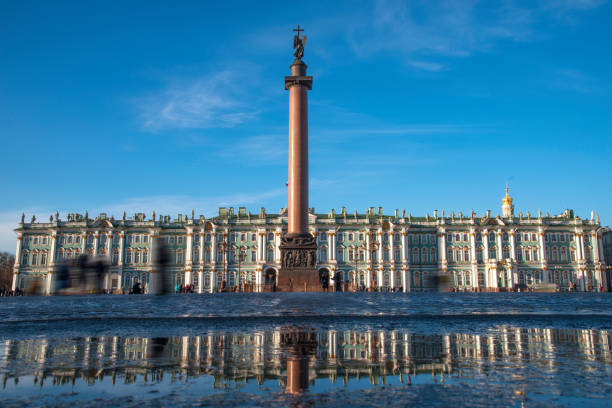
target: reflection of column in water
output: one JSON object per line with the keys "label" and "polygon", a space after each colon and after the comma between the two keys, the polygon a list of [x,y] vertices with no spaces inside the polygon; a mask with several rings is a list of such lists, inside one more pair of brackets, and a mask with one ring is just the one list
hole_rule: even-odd
{"label": "reflection of column in water", "polygon": [[508,357],[509,355],[509,348],[508,333],[508,329],[507,327],[503,327],[502,332],[502,337],[503,353],[503,357]]}
{"label": "reflection of column in water", "polygon": [[208,335],[207,338],[208,342],[207,353],[207,360],[209,368],[212,364],[213,358],[213,345],[214,339],[212,335]]}
{"label": "reflection of column in water", "polygon": [[551,369],[554,365],[555,361],[555,347],[553,341],[552,333],[552,329],[548,328],[549,329],[544,329],[544,335],[545,333],[544,339],[547,352],[547,360]]}
{"label": "reflection of column in water", "polygon": [[603,357],[605,361],[609,361],[610,359],[610,335],[607,330],[604,330],[600,332],[601,340],[601,344]]}
{"label": "reflection of column in water", "polygon": [[522,342],[521,329],[517,328],[513,331],[515,331],[515,340],[517,351],[517,356],[521,359],[523,358],[522,353]]}
{"label": "reflection of column in water", "polygon": [[[391,356],[393,363],[393,369],[394,371],[398,369],[398,365],[397,346],[397,333],[394,329],[391,333]],[[400,380],[402,380],[401,377],[401,372],[400,375]]]}
{"label": "reflection of column in water", "polygon": [[90,354],[91,342],[91,338],[87,337],[84,339],[83,350],[83,363],[84,367],[88,367],[89,366]]}
{"label": "reflection of column in water", "polygon": [[404,357],[406,364],[412,363],[411,362],[412,358],[411,349],[410,344],[411,346],[411,335],[407,333],[403,334],[404,340]]}
{"label": "reflection of column in water", "polygon": [[489,335],[491,336],[488,336],[489,356],[490,360],[494,360],[495,358],[495,345],[494,340],[495,342],[495,338],[493,335]]}
{"label": "reflection of column in water", "polygon": [[450,363],[451,359],[451,336],[449,335],[445,335],[444,338],[444,347],[443,354],[445,354],[445,361],[446,363]]}
{"label": "reflection of column in water", "polygon": [[200,355],[201,349],[200,351],[201,345],[201,336],[196,336],[195,341],[195,364],[196,362],[198,369],[200,366]]}
{"label": "reflection of column in water", "polygon": [[382,362],[386,360],[387,352],[386,353],[385,337],[385,333],[382,329],[380,332],[379,339],[379,360]]}
{"label": "reflection of column in water", "polygon": [[181,367],[187,367],[189,362],[189,338],[188,336],[184,336],[182,337],[181,346]]}
{"label": "reflection of column in water", "polygon": [[328,333],[328,349],[329,359],[334,360],[337,358],[337,332],[334,330],[330,330]]}
{"label": "reflection of column in water", "polygon": [[368,330],[367,335],[368,358],[368,359],[373,360],[374,360],[375,356],[374,355],[374,338],[373,334],[371,330]]}

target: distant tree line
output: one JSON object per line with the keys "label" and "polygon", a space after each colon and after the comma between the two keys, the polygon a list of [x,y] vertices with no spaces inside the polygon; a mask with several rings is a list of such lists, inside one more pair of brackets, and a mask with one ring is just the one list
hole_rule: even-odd
{"label": "distant tree line", "polygon": [[10,290],[12,285],[13,275],[13,268],[15,261],[15,256],[7,252],[0,252],[0,289],[4,288]]}

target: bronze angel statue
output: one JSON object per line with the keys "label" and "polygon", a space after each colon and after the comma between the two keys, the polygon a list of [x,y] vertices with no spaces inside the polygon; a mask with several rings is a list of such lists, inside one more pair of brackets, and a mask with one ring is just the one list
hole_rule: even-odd
{"label": "bronze angel statue", "polygon": [[294,36],[293,48],[295,49],[294,55],[297,60],[301,60],[304,54],[304,48],[306,41],[307,37],[305,36],[300,37],[299,34]]}

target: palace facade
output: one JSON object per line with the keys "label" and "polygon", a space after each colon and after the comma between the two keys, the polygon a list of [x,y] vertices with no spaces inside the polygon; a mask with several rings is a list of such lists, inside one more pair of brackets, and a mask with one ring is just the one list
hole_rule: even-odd
{"label": "palace facade", "polygon": [[[338,212],[332,210],[327,214],[309,213],[309,227],[317,242],[317,269],[328,276],[339,278],[345,290],[372,289],[384,291],[425,291],[434,289],[442,274],[455,290],[478,291],[501,291],[513,289],[542,287],[588,291],[608,290],[602,240],[603,229],[598,218],[582,219],[569,210],[558,215],[521,213],[515,216],[511,197],[506,189],[501,215],[492,216],[490,211],[483,215],[437,212],[419,218],[396,210],[393,215],[385,215],[381,207],[370,207],[363,213],[348,213],[344,207]],[[106,290],[122,294],[138,280],[147,291],[152,268],[152,244],[161,240],[169,251],[170,261],[167,269],[174,285],[193,285],[197,292],[217,292],[222,288],[259,291],[274,283],[280,267],[280,239],[287,226],[287,213],[284,209],[278,214],[269,214],[263,207],[256,215],[241,207],[236,212],[231,208],[220,208],[217,216],[211,218],[179,215],[175,218],[153,214],[149,220],[143,213],[117,219],[101,214],[94,218],[79,214],[70,214],[62,220],[57,213],[46,222],[25,222],[24,215],[16,229],[17,241],[13,288],[25,289],[34,284],[42,286],[45,293],[52,293],[53,278],[61,264],[84,254],[104,261],[109,265],[104,284]]]}

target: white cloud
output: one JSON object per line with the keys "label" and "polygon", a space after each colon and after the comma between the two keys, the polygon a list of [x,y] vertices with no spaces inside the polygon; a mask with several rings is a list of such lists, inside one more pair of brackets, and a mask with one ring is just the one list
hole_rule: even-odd
{"label": "white cloud", "polygon": [[574,69],[559,69],[552,77],[550,84],[552,87],[560,90],[580,93],[585,94],[591,94],[599,90],[595,83],[595,80],[582,72]]}
{"label": "white cloud", "polygon": [[[155,131],[171,128],[195,129],[233,127],[258,116],[258,111],[250,99],[248,91],[245,87],[245,81],[241,79],[243,75],[238,70],[227,69],[187,82],[175,81],[168,85],[164,90],[141,101],[143,127],[147,130]],[[250,68],[250,73],[256,70]]]}
{"label": "white cloud", "polygon": [[506,1],[494,4],[480,0],[405,1],[399,0],[378,0],[371,15],[363,19],[362,24],[350,26],[346,35],[348,41],[357,56],[366,57],[382,53],[394,53],[405,60],[406,64],[420,70],[431,71],[440,71],[446,67],[440,59],[466,57],[479,52],[485,52],[493,48],[501,41],[529,41],[539,37],[538,24],[547,19],[572,23],[577,13],[592,9],[601,5],[604,1],[594,0],[554,0],[542,2],[529,8],[519,1]]}
{"label": "white cloud", "polygon": [[287,162],[288,137],[286,134],[270,135],[258,135],[239,139],[218,151],[217,155],[223,158],[233,159],[250,162],[277,164]]}

